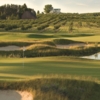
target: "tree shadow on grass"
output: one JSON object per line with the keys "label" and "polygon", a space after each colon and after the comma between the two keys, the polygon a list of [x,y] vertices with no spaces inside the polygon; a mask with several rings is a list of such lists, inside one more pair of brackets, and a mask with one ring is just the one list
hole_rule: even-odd
{"label": "tree shadow on grass", "polygon": [[30,34],[29,33],[28,38],[37,38],[35,39],[39,38],[37,39],[48,38],[55,38],[55,36],[53,35],[49,35],[37,34]]}
{"label": "tree shadow on grass", "polygon": [[67,35],[63,34],[65,35],[59,35],[62,37],[83,37],[90,36],[94,36],[94,34],[65,34]]}

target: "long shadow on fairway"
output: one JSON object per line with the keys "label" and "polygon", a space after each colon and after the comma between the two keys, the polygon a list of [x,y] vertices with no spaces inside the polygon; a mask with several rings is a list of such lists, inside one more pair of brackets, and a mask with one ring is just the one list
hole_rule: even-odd
{"label": "long shadow on fairway", "polygon": [[62,35],[64,34],[58,36],[65,37],[85,37],[90,36],[94,36],[94,34],[68,34],[64,35],[66,34]]}
{"label": "long shadow on fairway", "polygon": [[55,36],[53,35],[49,35],[37,34],[30,34],[29,33],[28,38],[40,38],[38,39],[47,38],[55,38]]}

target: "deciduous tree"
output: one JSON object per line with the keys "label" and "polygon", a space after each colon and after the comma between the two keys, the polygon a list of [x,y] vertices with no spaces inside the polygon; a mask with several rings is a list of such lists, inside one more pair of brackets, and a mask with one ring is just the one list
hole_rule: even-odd
{"label": "deciduous tree", "polygon": [[49,5],[45,5],[44,11],[46,12],[44,13],[50,13],[50,12],[53,8],[51,4],[47,4]]}

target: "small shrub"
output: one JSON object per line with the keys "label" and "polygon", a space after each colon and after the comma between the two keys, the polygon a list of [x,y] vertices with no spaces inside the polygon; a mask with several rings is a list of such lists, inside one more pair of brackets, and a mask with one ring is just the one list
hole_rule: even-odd
{"label": "small shrub", "polygon": [[55,25],[54,28],[55,30],[59,29],[61,25]]}

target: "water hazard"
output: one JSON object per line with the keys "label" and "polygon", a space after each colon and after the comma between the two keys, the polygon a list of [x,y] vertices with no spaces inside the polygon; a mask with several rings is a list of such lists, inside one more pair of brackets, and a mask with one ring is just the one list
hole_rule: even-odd
{"label": "water hazard", "polygon": [[81,58],[84,58],[89,59],[100,60],[100,52],[93,55],[89,56],[85,56]]}

